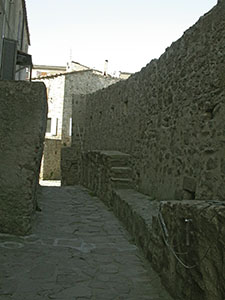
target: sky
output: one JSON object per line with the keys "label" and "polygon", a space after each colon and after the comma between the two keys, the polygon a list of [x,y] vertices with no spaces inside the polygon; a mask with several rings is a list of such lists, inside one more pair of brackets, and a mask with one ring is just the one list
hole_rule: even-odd
{"label": "sky", "polygon": [[31,41],[31,46],[28,53],[32,54],[34,64],[61,66],[72,60],[92,68],[103,70],[105,59],[109,61],[108,67],[111,74],[118,71],[129,72],[137,72],[154,58],[158,58],[165,50],[173,42],[182,36],[183,32],[197,22],[200,17],[209,11],[212,7],[216,5],[217,0],[26,0],[27,6],[28,19]]}

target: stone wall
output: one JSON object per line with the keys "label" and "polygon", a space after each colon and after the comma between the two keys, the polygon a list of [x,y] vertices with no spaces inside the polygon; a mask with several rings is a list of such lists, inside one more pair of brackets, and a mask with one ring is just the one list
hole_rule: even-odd
{"label": "stone wall", "polygon": [[181,300],[224,300],[225,295],[224,272],[224,235],[225,207],[221,202],[197,201],[190,200],[184,201],[176,201],[164,202],[154,201],[150,198],[133,190],[120,190],[113,190],[111,205],[114,212],[124,224],[133,237],[137,245],[142,248],[144,253],[160,276],[163,283],[174,297],[174,299]]}
{"label": "stone wall", "polygon": [[163,202],[159,211],[160,215],[153,217],[152,226],[152,237],[149,246],[149,251],[151,254],[151,259],[154,267],[160,274],[164,284],[176,298],[178,295],[180,299],[184,299],[193,300],[197,299],[212,300],[223,300],[225,296],[225,285],[224,281],[225,267],[224,263],[225,255],[224,225],[225,223],[225,203],[215,202],[207,201],[209,202],[189,201],[179,201]]}
{"label": "stone wall", "polygon": [[152,61],[138,73],[131,76],[128,80],[120,82],[86,97],[85,118],[85,125],[83,137],[84,151],[93,150],[117,150],[130,154],[133,159],[133,178],[139,191],[160,199],[196,199],[200,200],[209,199],[225,200],[225,173],[224,169],[225,161],[225,140],[224,136],[225,112],[225,58],[224,54],[225,34],[225,2],[221,1],[217,6],[204,16],[176,42],[172,44],[160,58]]}
{"label": "stone wall", "polygon": [[34,213],[37,205],[36,200],[36,195],[39,178],[39,173],[43,148],[44,135],[46,128],[47,106],[45,86],[41,83],[17,82],[0,81],[0,101],[1,105],[0,114],[0,204],[0,232],[19,234],[26,234],[30,230]]}
{"label": "stone wall", "polygon": [[112,190],[115,188],[129,188],[134,185],[132,185],[132,180],[130,177],[131,172],[130,165],[130,157],[128,154],[117,151],[89,151],[82,154],[82,161],[80,167],[81,171],[79,175],[79,179],[82,183],[82,184],[90,189],[107,204],[111,206],[112,196]]}
{"label": "stone wall", "polygon": [[75,185],[79,183],[79,174],[78,170],[79,168],[78,164],[80,163],[80,152],[79,150],[78,152],[76,147],[63,147],[61,153],[61,185],[64,186]]}
{"label": "stone wall", "polygon": [[76,105],[76,97],[79,97],[80,95],[84,95],[92,93],[100,89],[102,89],[119,81],[117,78],[113,78],[109,76],[104,76],[97,74],[95,74],[93,70],[86,70],[84,71],[80,71],[69,73],[65,76],[65,91],[64,100],[63,117],[62,138],[62,142],[64,146],[70,146],[71,142],[72,126],[72,109],[73,97],[74,99],[74,119],[73,121],[77,132],[77,128],[76,110],[81,110]]}
{"label": "stone wall", "polygon": [[[225,34],[225,1],[223,0],[213,9],[199,20],[197,24],[184,33],[183,37],[171,45],[158,60],[154,60],[140,72],[131,76],[127,81],[120,82],[101,91],[76,99],[78,107],[81,102],[78,118],[81,129],[80,142],[75,135],[72,146],[80,145],[82,151],[79,168],[81,172],[79,178],[82,183],[89,188],[111,207],[133,236],[135,241],[141,248],[161,276],[163,282],[176,299],[193,300],[225,300],[224,271],[224,231],[225,213],[224,204],[225,196],[224,173],[225,141],[225,58],[224,54]],[[110,155],[120,151],[131,155],[130,164],[133,168],[133,179],[136,188],[144,194],[130,189],[113,186],[112,167],[110,163]]]}
{"label": "stone wall", "polygon": [[[86,152],[82,154],[82,172],[78,175],[81,182],[113,210],[116,215],[124,224],[132,236],[137,245],[141,247],[144,253],[160,276],[163,283],[175,299],[190,300],[224,300],[225,292],[224,276],[225,242],[224,238],[225,210],[225,202],[217,201],[198,201],[194,200],[174,201],[159,201],[133,190],[130,178],[130,156],[117,151],[95,151]],[[74,149],[71,147],[66,150]]]}
{"label": "stone wall", "polygon": [[61,140],[53,139],[45,139],[44,146],[44,150],[41,167],[40,178],[43,180],[60,180],[61,178],[60,162],[61,160]]}

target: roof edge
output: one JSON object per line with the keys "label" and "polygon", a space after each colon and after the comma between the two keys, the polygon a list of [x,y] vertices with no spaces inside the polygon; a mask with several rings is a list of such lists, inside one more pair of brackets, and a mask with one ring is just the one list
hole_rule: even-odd
{"label": "roof edge", "polygon": [[22,0],[22,4],[25,21],[25,25],[27,30],[28,42],[28,44],[31,45],[30,36],[29,28],[28,23],[28,18],[27,14],[26,1],[24,0]]}

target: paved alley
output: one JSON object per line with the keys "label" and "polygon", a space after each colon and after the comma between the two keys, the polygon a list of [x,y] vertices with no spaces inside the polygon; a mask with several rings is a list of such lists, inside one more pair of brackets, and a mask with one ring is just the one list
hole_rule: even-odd
{"label": "paved alley", "polygon": [[146,261],[142,254],[132,242],[130,236],[113,214],[97,197],[93,197],[87,189],[78,186],[74,187],[42,186],[41,189],[39,203],[41,211],[37,212],[37,216],[32,234],[28,236],[22,237],[0,234],[0,300],[42,300],[49,299],[72,300],[90,299],[103,300],[113,299],[136,300],[146,299],[151,300],[172,300],[161,285],[157,275]]}

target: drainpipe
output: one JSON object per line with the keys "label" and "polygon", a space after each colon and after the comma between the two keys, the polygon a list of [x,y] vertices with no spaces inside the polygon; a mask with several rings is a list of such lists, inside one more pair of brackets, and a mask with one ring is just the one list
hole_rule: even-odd
{"label": "drainpipe", "polygon": [[5,22],[6,14],[6,0],[0,0],[1,8],[2,6],[3,19],[3,23],[2,27],[1,38],[4,38],[5,32],[5,24],[6,20]]}
{"label": "drainpipe", "polygon": [[22,11],[22,26],[21,37],[21,41],[20,50],[23,51],[23,46],[24,32],[25,19],[24,16],[24,8]]}
{"label": "drainpipe", "polygon": [[[23,47],[24,35],[25,17],[24,19],[25,14],[24,12],[24,8],[23,6],[22,13],[22,19],[21,34],[21,38],[19,48],[19,50],[23,51]],[[21,73],[19,70],[18,75],[18,79],[21,80]],[[24,69],[23,67],[22,70]]]}

